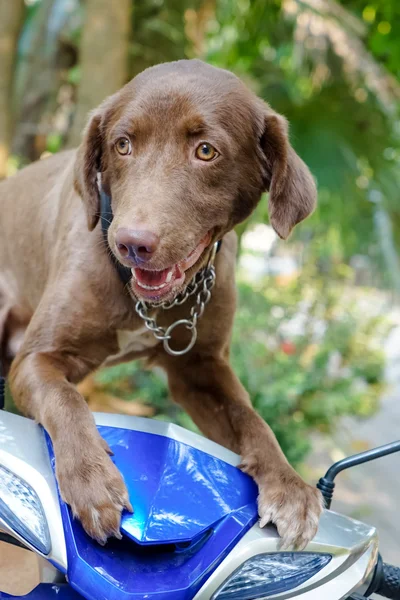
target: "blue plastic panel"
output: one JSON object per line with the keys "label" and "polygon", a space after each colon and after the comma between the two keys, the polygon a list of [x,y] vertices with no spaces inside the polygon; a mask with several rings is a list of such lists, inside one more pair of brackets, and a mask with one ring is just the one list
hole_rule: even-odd
{"label": "blue plastic panel", "polygon": [[113,450],[115,463],[123,474],[134,510],[134,514],[124,514],[121,525],[121,531],[139,543],[146,544],[155,544],[193,541],[210,529],[220,520],[254,500],[256,490],[252,481],[239,470],[212,456],[167,437],[141,432],[129,431],[108,427],[99,427],[100,433]]}
{"label": "blue plastic panel", "polygon": [[[121,529],[125,535],[122,541],[112,540],[103,548],[88,537],[78,522],[72,518],[69,508],[61,501],[68,555],[68,577],[71,585],[89,600],[153,600],[190,600],[222,560],[257,519],[257,488],[252,479],[233,466],[180,442],[165,437],[147,433],[108,427],[98,427],[114,453],[113,460],[124,476],[135,511],[134,515],[123,515]],[[53,466],[55,461],[48,439]]]}
{"label": "blue plastic panel", "polygon": [[76,592],[67,584],[58,585],[52,584],[39,584],[33,591],[26,595],[22,596],[13,596],[0,591],[0,600],[11,599],[17,598],[21,600],[25,599],[28,600],[83,600],[83,597]]}

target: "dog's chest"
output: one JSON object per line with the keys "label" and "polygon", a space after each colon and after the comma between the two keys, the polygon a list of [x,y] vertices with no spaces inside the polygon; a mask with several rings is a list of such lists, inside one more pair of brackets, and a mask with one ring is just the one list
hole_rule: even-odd
{"label": "dog's chest", "polygon": [[157,345],[158,341],[150,331],[144,326],[136,331],[124,330],[117,330],[117,336],[119,351],[114,355],[109,357],[109,360],[115,361],[121,359],[126,355],[132,353],[140,353]]}

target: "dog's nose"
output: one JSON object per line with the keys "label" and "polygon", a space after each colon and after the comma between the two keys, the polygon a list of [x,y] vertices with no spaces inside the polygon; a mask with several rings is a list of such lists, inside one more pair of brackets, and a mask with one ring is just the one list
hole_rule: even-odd
{"label": "dog's nose", "polygon": [[116,237],[116,243],[119,253],[123,258],[134,259],[138,258],[142,261],[149,261],[159,244],[160,240],[156,234],[150,231],[144,230],[133,230],[125,228],[121,228],[117,230]]}

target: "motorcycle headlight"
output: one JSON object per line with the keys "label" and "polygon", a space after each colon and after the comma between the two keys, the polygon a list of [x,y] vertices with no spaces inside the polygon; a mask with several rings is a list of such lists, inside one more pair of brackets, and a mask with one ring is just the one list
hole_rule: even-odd
{"label": "motorcycle headlight", "polygon": [[51,547],[50,536],[46,518],[43,509],[42,505],[35,491],[23,480],[3,466],[0,466],[0,516],[7,525],[38,550],[44,554],[49,554]]}
{"label": "motorcycle headlight", "polygon": [[290,590],[302,584],[313,576],[329,563],[332,557],[326,554],[286,552],[273,554],[262,554],[252,557],[241,565],[213,596],[211,600],[254,600],[267,597]]}

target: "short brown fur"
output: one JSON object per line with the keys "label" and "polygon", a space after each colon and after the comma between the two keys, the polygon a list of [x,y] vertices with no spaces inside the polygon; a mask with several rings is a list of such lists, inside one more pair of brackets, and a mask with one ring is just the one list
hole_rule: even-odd
{"label": "short brown fur", "polygon": [[[250,92],[234,75],[198,61],[179,61],[148,69],[107,100],[91,116],[80,148],[35,163],[0,185],[0,343],[10,371],[10,385],[18,408],[44,425],[53,440],[60,491],[89,534],[102,543],[111,535],[119,536],[120,510],[131,507],[123,480],[110,459],[107,446],[97,432],[93,417],[75,385],[100,365],[143,357],[166,370],[172,398],[186,409],[206,436],[242,455],[242,468],[252,475],[260,487],[259,510],[262,522],[275,521],[285,546],[304,547],[316,532],[321,506],[320,493],[305,483],[290,467],[268,425],[253,410],[247,393],[229,366],[229,348],[236,301],[235,292],[236,237],[231,229],[250,215],[265,190],[269,190],[269,219],[280,237],[286,238],[294,226],[313,211],[316,195],[314,183],[307,168],[289,144],[286,121]],[[119,355],[118,331],[141,331],[143,324],[135,312],[135,299],[122,285],[103,242],[99,222],[98,171],[104,188],[112,197],[113,219],[108,235],[110,250],[118,256],[114,235],[119,227],[140,227],[154,231],[162,241],[151,260],[152,269],[162,269],[183,259],[209,231],[213,242],[224,239],[216,261],[217,284],[198,328],[198,340],[192,351],[182,357],[170,357],[150,334],[140,336],[144,347]],[[209,164],[194,160],[195,145],[205,140],[217,147],[221,157]],[[166,325],[189,314],[187,304],[168,311],[156,310],[160,323]],[[131,157],[120,157],[115,150],[115,140],[122,135],[131,137],[134,150]],[[211,243],[196,264],[186,272],[186,284],[207,259]],[[174,344],[185,342],[178,336]]]}

